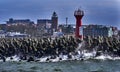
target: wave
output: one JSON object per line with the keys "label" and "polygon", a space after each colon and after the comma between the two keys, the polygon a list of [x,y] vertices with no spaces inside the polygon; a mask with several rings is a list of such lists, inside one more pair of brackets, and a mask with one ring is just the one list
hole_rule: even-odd
{"label": "wave", "polygon": [[[39,58],[34,57],[34,61],[41,62],[57,62],[61,61],[74,60],[87,60],[91,59],[104,60],[120,60],[120,57],[116,57],[108,55],[109,54],[104,54],[99,56],[95,56],[96,54],[96,52],[86,52],[88,53],[84,53],[75,55],[71,55],[71,57],[70,57],[67,55],[60,55],[54,58],[51,57],[53,56],[46,56]],[[8,57],[7,56],[6,61],[17,61],[15,62],[24,61],[28,61],[26,60],[21,60],[19,56],[15,55],[16,56]],[[1,59],[0,61],[2,61]],[[79,51],[78,52],[79,54]]]}

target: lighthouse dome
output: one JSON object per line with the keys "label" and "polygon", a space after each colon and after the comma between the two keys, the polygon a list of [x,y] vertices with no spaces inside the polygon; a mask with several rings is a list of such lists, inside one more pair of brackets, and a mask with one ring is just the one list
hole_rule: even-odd
{"label": "lighthouse dome", "polygon": [[79,9],[75,11],[74,14],[75,15],[82,15],[83,16],[84,15],[84,11],[80,9]]}

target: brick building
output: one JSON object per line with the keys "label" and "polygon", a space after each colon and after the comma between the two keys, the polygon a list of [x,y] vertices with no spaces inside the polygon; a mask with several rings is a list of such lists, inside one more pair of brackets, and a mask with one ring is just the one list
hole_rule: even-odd
{"label": "brick building", "polygon": [[57,31],[58,27],[58,17],[56,13],[57,12],[53,12],[51,19],[38,19],[37,21],[37,25],[41,30],[41,28],[47,30],[49,33],[49,31],[53,32]]}

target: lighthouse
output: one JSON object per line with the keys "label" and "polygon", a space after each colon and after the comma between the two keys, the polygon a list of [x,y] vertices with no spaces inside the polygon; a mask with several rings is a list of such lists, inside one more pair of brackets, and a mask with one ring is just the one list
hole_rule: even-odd
{"label": "lighthouse", "polygon": [[76,19],[76,25],[75,36],[78,38],[82,38],[82,35],[80,35],[80,29],[82,25],[82,18],[84,15],[84,11],[83,11],[80,9],[76,10],[76,12],[75,10],[74,15]]}

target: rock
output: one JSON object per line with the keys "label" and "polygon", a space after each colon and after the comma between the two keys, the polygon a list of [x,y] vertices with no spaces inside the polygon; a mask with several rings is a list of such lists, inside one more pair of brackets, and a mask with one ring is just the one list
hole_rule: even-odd
{"label": "rock", "polygon": [[47,58],[46,61],[49,61],[51,59]]}
{"label": "rock", "polygon": [[59,58],[59,60],[62,60],[62,58]]}
{"label": "rock", "polygon": [[28,57],[30,58],[26,61],[28,62],[35,61],[33,57]]}
{"label": "rock", "polygon": [[6,58],[2,55],[0,55],[0,56],[4,63],[5,61],[6,63]]}

